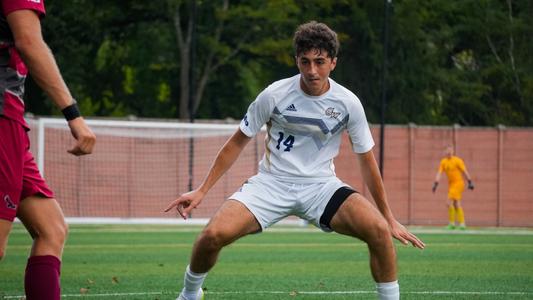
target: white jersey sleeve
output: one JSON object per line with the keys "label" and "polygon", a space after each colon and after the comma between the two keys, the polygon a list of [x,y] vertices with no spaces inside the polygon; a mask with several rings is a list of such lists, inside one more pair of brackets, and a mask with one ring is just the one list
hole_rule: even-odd
{"label": "white jersey sleeve", "polygon": [[352,150],[356,153],[365,153],[369,151],[374,147],[374,143],[368,123],[365,114],[364,110],[360,101],[356,96],[352,94],[355,98],[354,101],[348,101],[348,108],[350,112],[350,117],[348,121],[347,128],[348,133],[352,144]]}
{"label": "white jersey sleeve", "polygon": [[241,121],[240,125],[240,129],[243,133],[249,137],[255,136],[261,129],[265,123],[269,120],[274,106],[274,102],[272,98],[266,90],[265,90],[257,96],[254,102],[249,105],[247,112]]}

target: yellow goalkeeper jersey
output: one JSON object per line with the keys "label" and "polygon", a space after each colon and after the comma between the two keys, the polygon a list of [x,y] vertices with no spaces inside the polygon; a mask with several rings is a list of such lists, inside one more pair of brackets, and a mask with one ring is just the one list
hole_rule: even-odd
{"label": "yellow goalkeeper jersey", "polygon": [[448,178],[449,184],[463,182],[462,171],[463,173],[466,169],[465,165],[462,159],[456,156],[451,156],[450,158],[446,157],[441,160],[439,168],[439,172],[445,172]]}
{"label": "yellow goalkeeper jersey", "polygon": [[464,187],[464,183],[463,179],[462,174],[466,169],[465,165],[462,159],[456,156],[451,156],[450,158],[446,157],[441,160],[439,167],[439,172],[445,172],[448,178],[448,198],[456,200],[461,200]]}

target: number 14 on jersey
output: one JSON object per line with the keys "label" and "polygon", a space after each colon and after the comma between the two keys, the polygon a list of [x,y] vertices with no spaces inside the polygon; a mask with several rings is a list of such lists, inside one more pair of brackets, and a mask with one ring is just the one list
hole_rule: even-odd
{"label": "number 14 on jersey", "polygon": [[289,152],[293,146],[295,139],[296,138],[292,135],[288,135],[285,139],[285,136],[283,132],[278,132],[279,136],[277,143],[276,149],[280,150],[282,144],[286,148],[283,150]]}

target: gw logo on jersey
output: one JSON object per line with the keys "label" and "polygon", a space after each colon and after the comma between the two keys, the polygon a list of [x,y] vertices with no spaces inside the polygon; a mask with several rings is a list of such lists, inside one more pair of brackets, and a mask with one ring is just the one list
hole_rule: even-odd
{"label": "gw logo on jersey", "polygon": [[326,116],[331,116],[329,117],[337,119],[337,117],[342,113],[338,112],[334,112],[334,109],[335,108],[331,107],[327,109],[326,110],[325,112]]}

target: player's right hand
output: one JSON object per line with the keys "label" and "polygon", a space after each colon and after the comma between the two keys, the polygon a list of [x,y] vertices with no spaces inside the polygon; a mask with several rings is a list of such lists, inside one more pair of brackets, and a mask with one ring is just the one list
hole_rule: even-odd
{"label": "player's right hand", "polygon": [[92,153],[94,147],[96,142],[96,136],[88,126],[82,117],[79,117],[72,120],[68,121],[72,136],[76,139],[76,143],[73,148],[68,150],[68,152],[74,155],[79,156],[88,154]]}
{"label": "player's right hand", "polygon": [[191,211],[198,206],[204,197],[204,193],[197,190],[194,190],[187,193],[183,194],[178,198],[170,203],[164,211],[167,212],[175,208],[180,216],[184,219],[187,219]]}
{"label": "player's right hand", "polygon": [[435,181],[432,188],[432,191],[434,194],[438,186],[438,182],[436,181]]}

